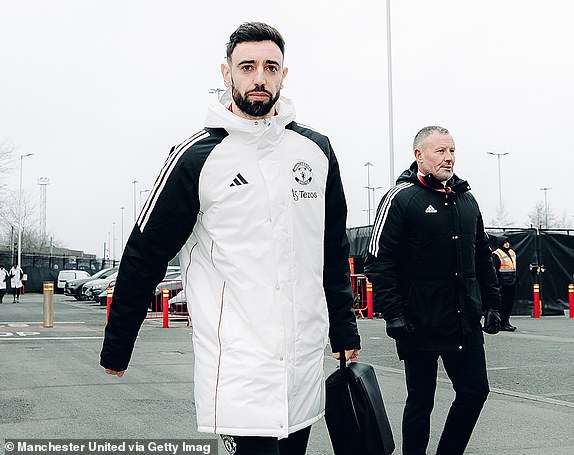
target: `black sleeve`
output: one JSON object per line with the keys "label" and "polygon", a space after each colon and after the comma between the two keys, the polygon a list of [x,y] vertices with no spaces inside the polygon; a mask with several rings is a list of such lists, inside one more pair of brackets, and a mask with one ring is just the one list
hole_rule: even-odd
{"label": "black sleeve", "polygon": [[494,256],[490,247],[488,237],[484,229],[482,217],[479,212],[476,232],[477,234],[475,249],[475,264],[477,276],[480,286],[483,305],[483,311],[490,309],[494,309],[499,310],[501,306],[500,290],[496,272],[491,257]]}
{"label": "black sleeve", "polygon": [[360,340],[353,306],[353,296],[350,278],[349,257],[349,243],[346,232],[346,224],[347,208],[338,163],[334,154],[331,149],[329,160],[329,168],[326,186],[325,203],[324,265],[323,278],[324,290],[326,297],[330,321],[329,335],[331,346],[333,352],[360,348]]}
{"label": "black sleeve", "polygon": [[148,307],[153,297],[155,288],[165,275],[168,263],[179,251],[191,234],[196,221],[199,209],[199,198],[198,194],[199,174],[207,155],[200,146],[183,150],[179,147],[172,150],[137,221],[126,244],[120,264],[101,353],[100,362],[103,367],[119,371],[127,368],[138,332],[146,316]]}
{"label": "black sleeve", "polygon": [[404,214],[403,205],[396,196],[396,192],[392,188],[382,199],[378,208],[365,261],[365,274],[373,286],[373,297],[385,320],[389,320],[402,316],[404,312],[404,299],[400,290],[399,267]]}
{"label": "black sleeve", "polygon": [[498,271],[500,269],[501,263],[499,256],[493,252],[491,256],[492,258],[493,265],[495,269],[495,271]]}

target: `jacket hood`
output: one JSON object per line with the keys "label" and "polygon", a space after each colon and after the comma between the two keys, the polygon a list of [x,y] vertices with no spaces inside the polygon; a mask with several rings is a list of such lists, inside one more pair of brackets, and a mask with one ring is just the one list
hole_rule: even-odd
{"label": "jacket hood", "polygon": [[295,110],[293,102],[289,99],[281,96],[275,105],[276,115],[265,119],[258,119],[256,120],[246,119],[235,114],[228,109],[232,102],[231,89],[228,89],[223,95],[219,101],[212,104],[208,109],[205,124],[209,128],[223,128],[230,132],[242,132],[256,134],[262,130],[262,125],[274,125],[282,129],[288,124],[295,120]]}
{"label": "jacket hood", "polygon": [[[414,161],[409,168],[402,173],[398,178],[396,182],[398,184],[403,182],[407,182],[422,186],[426,186],[432,189],[441,190],[444,188],[443,184],[435,178],[432,174],[428,174],[423,177],[425,184],[420,181],[417,174],[418,172],[418,167],[416,161]],[[455,173],[447,182],[446,186],[451,188],[452,192],[457,193],[462,193],[470,190],[470,186],[467,181],[460,179]]]}

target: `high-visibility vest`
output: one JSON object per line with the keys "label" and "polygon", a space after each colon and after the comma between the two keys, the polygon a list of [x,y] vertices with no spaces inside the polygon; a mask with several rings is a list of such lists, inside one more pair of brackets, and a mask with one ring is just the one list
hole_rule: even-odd
{"label": "high-visibility vest", "polygon": [[510,286],[515,285],[516,281],[516,256],[515,252],[511,249],[509,249],[508,253],[499,248],[492,253],[496,254],[500,260],[500,267],[498,271],[499,272],[500,284]]}
{"label": "high-visibility vest", "polygon": [[493,252],[499,257],[501,265],[499,271],[503,273],[506,272],[516,272],[516,255],[513,249],[509,249],[508,253],[499,248]]}

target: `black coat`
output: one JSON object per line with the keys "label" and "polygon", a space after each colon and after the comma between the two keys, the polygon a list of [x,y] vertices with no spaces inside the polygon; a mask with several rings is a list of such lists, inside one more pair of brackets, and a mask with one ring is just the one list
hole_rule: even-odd
{"label": "black coat", "polygon": [[415,335],[397,342],[399,357],[411,351],[459,351],[468,346],[482,344],[484,340],[480,323],[482,314],[488,307],[500,309],[500,295],[495,271],[491,259],[491,252],[478,205],[471,193],[469,184],[455,176],[447,183],[451,192],[445,191],[441,183],[429,174],[420,182],[415,163],[399,177],[396,185],[384,196],[378,208],[365,265],[365,273],[373,285],[374,297],[386,321],[404,315],[415,326]]}

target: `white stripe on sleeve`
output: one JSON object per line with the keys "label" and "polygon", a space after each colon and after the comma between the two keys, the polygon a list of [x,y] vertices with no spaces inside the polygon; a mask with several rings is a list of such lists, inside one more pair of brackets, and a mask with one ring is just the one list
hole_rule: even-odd
{"label": "white stripe on sleeve", "polygon": [[392,188],[387,194],[382,202],[374,223],[369,246],[369,253],[376,257],[379,251],[379,243],[381,234],[388,215],[391,204],[394,198],[400,191],[414,185],[408,182],[403,182]]}
{"label": "white stripe on sleeve", "polygon": [[174,149],[172,153],[168,156],[160,173],[155,182],[151,192],[138,218],[137,223],[141,233],[143,232],[156,203],[162,191],[169,176],[173,170],[177,162],[187,149],[197,142],[209,136],[209,132],[203,130],[188,139]]}

